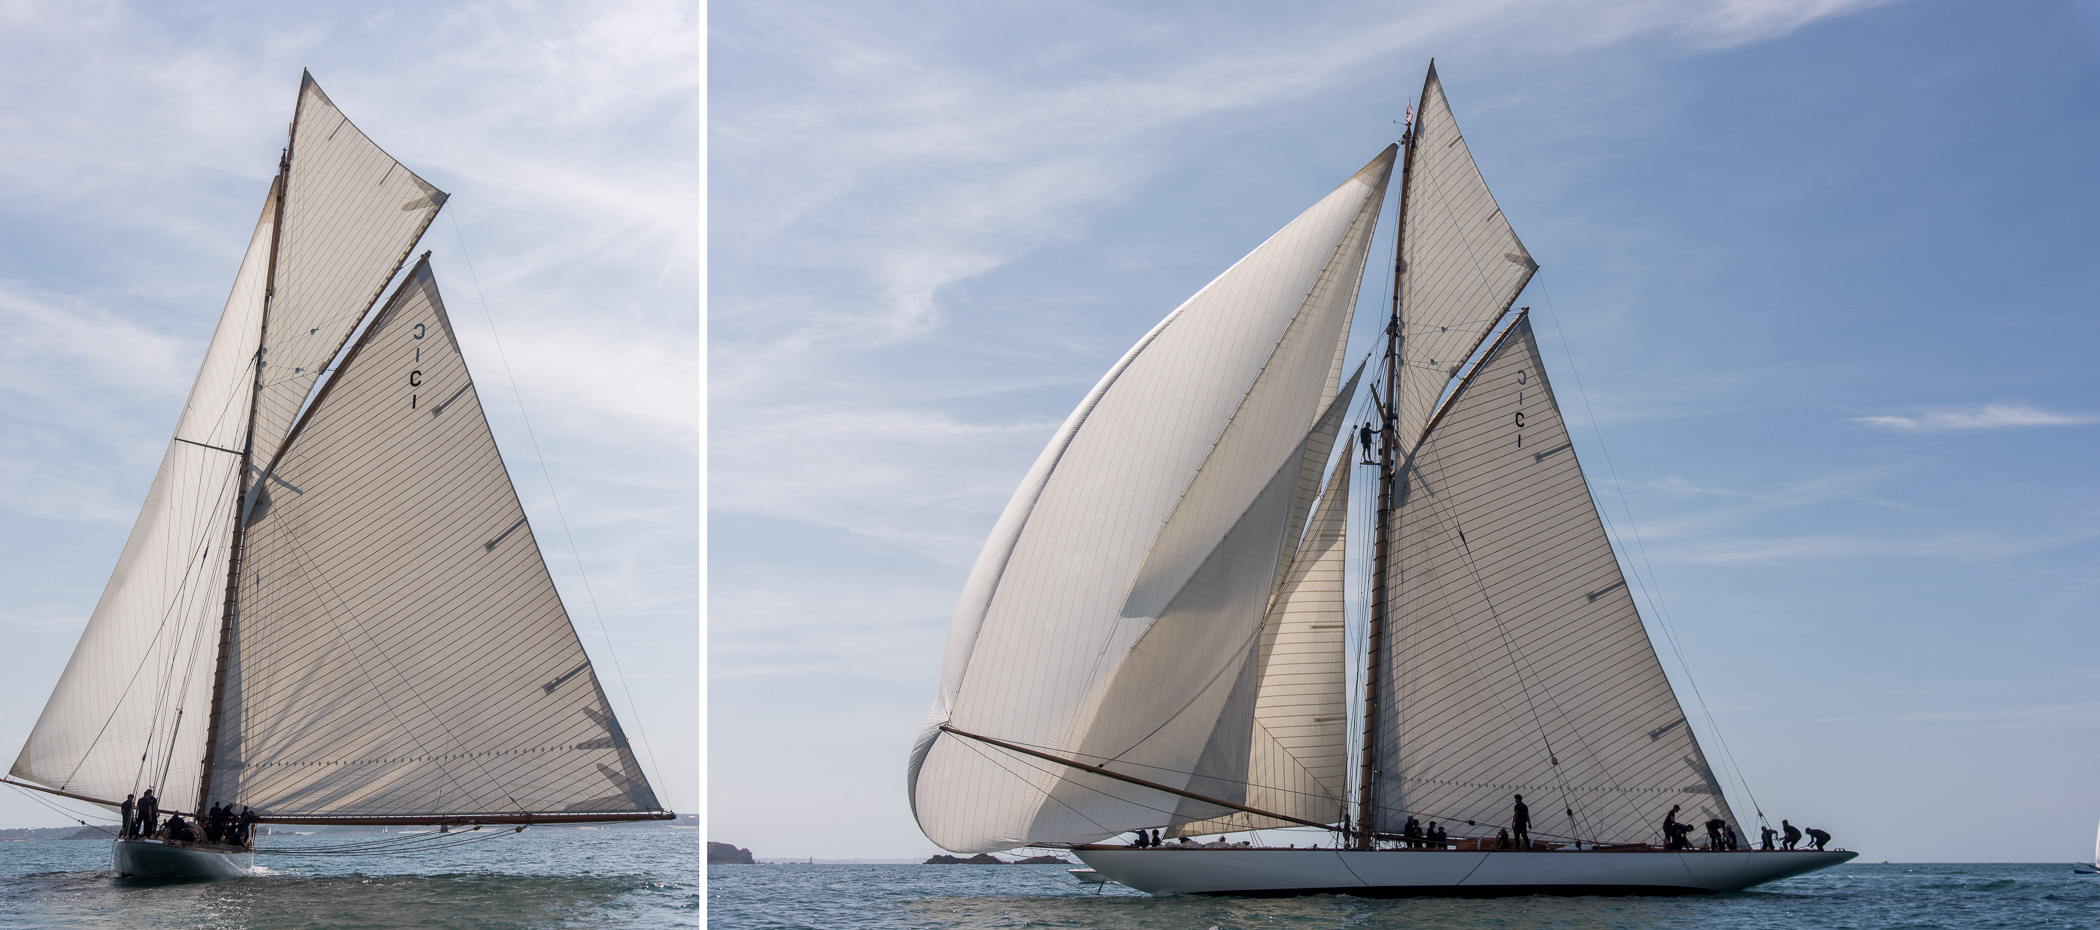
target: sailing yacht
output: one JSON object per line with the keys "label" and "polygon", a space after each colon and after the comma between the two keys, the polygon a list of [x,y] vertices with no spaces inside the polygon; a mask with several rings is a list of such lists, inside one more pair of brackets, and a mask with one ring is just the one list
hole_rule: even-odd
{"label": "sailing yacht", "polygon": [[[1097,383],[1052,438],[996,524],[966,583],[951,626],[935,704],[909,756],[908,797],[924,834],[955,853],[1063,845],[1105,877],[1152,893],[1421,895],[1666,894],[1727,892],[1845,862],[1853,852],[1696,849],[1663,836],[1663,820],[1740,825],[1653,650],[1580,468],[1525,309],[1514,304],[1539,267],[1503,215],[1472,158],[1432,63],[1409,132],[1148,331]],[[1350,370],[1343,356],[1375,226],[1397,170],[1399,224],[1382,358]],[[1184,842],[1193,837],[1287,827],[1323,828],[1327,845],[1295,849]],[[1159,828],[1184,841],[1144,849],[1104,843],[1126,831]],[[1520,794],[1531,812],[1528,845],[1500,842]],[[1350,614],[1363,617],[1360,664],[1351,671]],[[1425,843],[1409,825],[1435,821],[1451,839]]]}
{"label": "sailing yacht", "polygon": [[[440,828],[670,819],[651,789],[567,615],[498,451],[425,253],[404,276],[399,273],[448,196],[393,159],[361,132],[305,74],[289,137],[216,330],[138,518],[72,656],[5,781],[116,810],[122,797],[155,788],[162,811],[197,819],[213,805],[253,808],[262,824],[425,825]],[[129,835],[113,841],[114,866],[120,874],[178,878],[247,875],[254,850],[242,845]]]}

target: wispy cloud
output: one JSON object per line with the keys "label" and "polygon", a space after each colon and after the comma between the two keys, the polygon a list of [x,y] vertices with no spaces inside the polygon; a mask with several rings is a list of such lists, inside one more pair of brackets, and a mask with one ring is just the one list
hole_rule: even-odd
{"label": "wispy cloud", "polygon": [[2025,404],[1992,403],[1968,408],[1946,408],[1908,416],[1898,415],[1884,415],[1850,418],[1850,422],[1859,422],[1886,428],[1917,432],[1978,429],[2000,429],[2026,427],[2082,425],[2100,423],[2100,415],[2050,412]]}

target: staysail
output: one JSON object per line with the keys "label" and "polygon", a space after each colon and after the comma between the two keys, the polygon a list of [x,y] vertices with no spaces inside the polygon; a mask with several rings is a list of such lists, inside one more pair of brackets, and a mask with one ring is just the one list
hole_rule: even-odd
{"label": "staysail", "polygon": [[[1347,796],[1346,765],[1349,718],[1345,660],[1345,534],[1348,517],[1353,442],[1345,444],[1285,581],[1270,608],[1255,655],[1255,689],[1243,802],[1251,807],[1313,821],[1339,821]],[[1176,824],[1173,835],[1191,836],[1285,826],[1289,823],[1241,811],[1220,818]],[[1238,719],[1221,723],[1247,726]]]}
{"label": "staysail", "polygon": [[1538,267],[1500,210],[1464,140],[1432,62],[1426,78],[1413,130],[1412,153],[1404,180],[1401,248],[1398,295],[1403,328],[1396,439],[1403,455],[1412,447],[1451,381],[1528,282]]}
{"label": "staysail", "polygon": [[1395,523],[1396,556],[1389,580],[1395,611],[1386,631],[1383,713],[1377,721],[1377,830],[1397,834],[1409,815],[1450,824],[1508,825],[1514,794],[1525,795],[1536,839],[1596,843],[1659,841],[1662,813],[1680,803],[1679,821],[1735,820],[1651,646],[1574,454],[1527,316],[1520,312],[1439,413],[1406,467]]}
{"label": "staysail", "polygon": [[428,818],[482,814],[633,814],[658,807],[554,587],[491,434],[426,259],[418,265],[368,327],[287,440],[248,516],[246,555],[221,707],[211,797],[241,800],[277,820]]}
{"label": "staysail", "polygon": [[1304,437],[1333,392],[1363,264],[1397,150],[1389,149],[1169,315],[1103,378],[1052,440],[994,528],[956,610],[935,707],[913,752],[908,789],[920,826],[937,844],[954,851],[987,851],[1038,842],[1088,842],[1126,829],[1217,816],[1226,808],[1190,809],[1177,796],[1030,758],[942,730],[942,725],[1060,754],[1178,788],[1198,783],[1240,792],[1252,746],[1230,744],[1236,715],[1248,730],[1254,710],[1249,672],[1302,482]]}
{"label": "staysail", "polygon": [[174,807],[196,797],[197,760],[202,756],[240,460],[253,386],[255,349],[262,314],[277,191],[273,184],[175,431],[117,564],[56,687],[11,770],[12,775],[47,787],[112,800],[152,787]]}

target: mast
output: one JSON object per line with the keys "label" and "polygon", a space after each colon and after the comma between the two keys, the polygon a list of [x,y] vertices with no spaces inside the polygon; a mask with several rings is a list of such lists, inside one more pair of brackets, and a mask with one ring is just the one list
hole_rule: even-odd
{"label": "mast", "polygon": [[245,536],[245,505],[250,492],[255,425],[264,379],[264,354],[275,287],[275,271],[282,232],[291,147],[289,143],[281,156],[268,267],[266,273],[263,305],[258,332],[248,423],[240,455],[238,494],[235,498],[227,580],[212,686],[208,724],[195,810],[200,814],[208,809],[210,792],[232,629],[237,609]]}
{"label": "mast", "polygon": [[1391,559],[1390,516],[1392,512],[1397,453],[1398,387],[1403,337],[1400,310],[1400,298],[1408,199],[1415,150],[1412,121],[1403,132],[1402,184],[1397,216],[1391,306],[1386,332],[1384,403],[1381,410],[1380,451],[1371,613],[1368,622],[1362,750],[1360,756],[1357,829],[1354,838],[1356,847],[1367,850],[1374,846],[1376,830],[1374,789],[1376,768],[1375,761],[1382,656],[1388,609],[1387,574]]}

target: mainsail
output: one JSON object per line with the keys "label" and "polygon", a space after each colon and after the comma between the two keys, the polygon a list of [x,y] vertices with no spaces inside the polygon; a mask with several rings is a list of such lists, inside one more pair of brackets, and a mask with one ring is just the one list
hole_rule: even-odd
{"label": "mainsail", "polygon": [[1515,794],[1526,795],[1537,837],[1608,843],[1660,840],[1661,812],[1683,804],[1683,820],[1734,819],[1648,639],[1575,457],[1526,314],[1520,313],[1454,393],[1403,470],[1404,488],[1396,518],[1397,553],[1389,583],[1396,605],[1386,635],[1383,714],[1377,719],[1377,830],[1398,833],[1407,817],[1507,825]]}
{"label": "mainsail", "polygon": [[1059,753],[1179,787],[1200,781],[1232,791],[1252,752],[1239,728],[1220,726],[1235,716],[1250,726],[1254,703],[1245,678],[1276,583],[1276,569],[1301,485],[1305,437],[1334,390],[1356,290],[1396,151],[1392,147],[1169,315],[1109,372],[1061,428],[1007,508],[974,569],[952,625],[941,691],[914,753],[909,777],[915,814],[929,837],[951,851],[992,850],[1032,842],[1088,842],[1136,825],[1157,826],[1226,812],[1185,808],[1174,795],[1039,761],[941,731],[942,725]]}
{"label": "mainsail", "polygon": [[491,434],[427,261],[420,262],[372,322],[286,442],[248,519],[247,551],[218,730],[211,796],[240,799],[277,818],[443,817],[481,813],[632,812],[658,807],[563,608]]}

